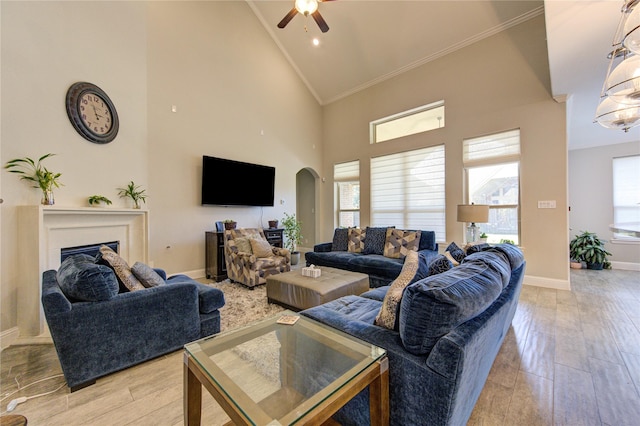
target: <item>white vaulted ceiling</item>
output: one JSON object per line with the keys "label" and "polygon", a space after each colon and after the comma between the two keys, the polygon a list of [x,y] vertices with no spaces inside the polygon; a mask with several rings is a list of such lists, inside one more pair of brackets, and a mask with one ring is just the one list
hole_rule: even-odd
{"label": "white vaulted ceiling", "polygon": [[[323,34],[312,18],[297,14],[283,30],[276,26],[293,7],[294,0],[247,0],[248,4],[305,82],[320,104],[327,104],[430,61],[538,15],[544,14],[546,20],[552,93],[556,99],[567,99],[569,149],[574,149],[640,140],[640,128],[633,129],[628,133],[603,128],[592,122],[608,63],[607,56],[621,13],[622,0],[548,0],[544,1],[508,0],[437,1],[425,0],[402,1],[398,0],[345,0],[325,1],[318,8],[331,30]],[[320,39],[320,46],[312,46],[312,38]]]}

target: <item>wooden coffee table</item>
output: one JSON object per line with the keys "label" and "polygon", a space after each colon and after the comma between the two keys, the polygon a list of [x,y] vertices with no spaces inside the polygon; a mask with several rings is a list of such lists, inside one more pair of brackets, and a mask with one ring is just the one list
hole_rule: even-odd
{"label": "wooden coffee table", "polygon": [[358,295],[369,290],[369,276],[366,274],[327,267],[319,267],[321,274],[318,278],[303,276],[300,269],[268,276],[266,281],[266,294],[269,302],[279,304],[293,310],[302,310],[319,305],[346,295]]}
{"label": "wooden coffee table", "polygon": [[297,315],[291,311],[286,311],[274,317],[251,326],[196,341],[185,345],[184,367],[184,425],[200,425],[203,385],[231,418],[230,424],[241,425],[298,425],[311,424],[318,425],[331,421],[331,416],[362,390],[369,386],[371,425],[389,425],[388,364],[385,350],[362,341],[302,315],[293,326],[276,322],[283,315]]}

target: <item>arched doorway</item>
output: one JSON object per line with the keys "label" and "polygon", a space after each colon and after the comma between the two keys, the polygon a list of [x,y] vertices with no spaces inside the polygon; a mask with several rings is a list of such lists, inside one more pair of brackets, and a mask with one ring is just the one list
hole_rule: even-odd
{"label": "arched doorway", "polygon": [[301,222],[302,236],[301,251],[312,250],[315,243],[316,235],[316,222],[317,218],[316,214],[317,210],[316,205],[316,186],[319,176],[314,170],[307,168],[299,170],[296,176],[296,217]]}

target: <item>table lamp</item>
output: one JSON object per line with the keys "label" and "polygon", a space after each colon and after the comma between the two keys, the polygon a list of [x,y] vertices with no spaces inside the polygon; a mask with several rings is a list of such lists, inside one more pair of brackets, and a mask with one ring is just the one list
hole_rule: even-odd
{"label": "table lamp", "polygon": [[477,205],[473,203],[469,205],[457,205],[457,222],[463,222],[470,223],[466,230],[466,238],[467,242],[474,242],[478,241],[480,233],[479,229],[476,225],[476,223],[484,223],[488,222],[489,216],[489,205]]}

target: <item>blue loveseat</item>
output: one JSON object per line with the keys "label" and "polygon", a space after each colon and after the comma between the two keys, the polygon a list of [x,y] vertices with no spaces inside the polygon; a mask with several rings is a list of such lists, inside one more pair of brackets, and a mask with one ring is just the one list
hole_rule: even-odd
{"label": "blue loveseat", "polygon": [[[401,294],[400,305],[397,315],[397,330],[373,325],[383,303],[388,287],[375,288],[359,296],[348,296],[302,311],[300,313],[387,350],[389,364],[390,424],[399,426],[414,425],[466,425],[516,311],[525,269],[525,262],[521,251],[515,246],[503,244],[467,256],[460,265],[438,274],[428,276],[408,285]],[[334,419],[344,425],[369,425],[368,393],[365,389],[337,413]],[[314,366],[320,375],[322,366]]]}
{"label": "blue loveseat", "polygon": [[[167,279],[164,270],[154,269],[162,281],[159,285],[134,291],[122,291],[113,270],[103,265],[92,265],[93,257],[78,254],[74,272],[59,278],[65,281],[62,286],[58,283],[59,274],[54,269],[43,272],[42,301],[45,315],[67,384],[72,392],[94,383],[97,378],[126,368],[181,348],[184,344],[220,332],[220,308],[225,305],[224,294],[220,290],[197,282],[185,275],[176,275]],[[82,290],[89,301],[73,298],[69,293],[79,297]],[[78,285],[73,293],[69,288],[68,281],[74,281]]]}
{"label": "blue loveseat", "polygon": [[[405,258],[393,258],[384,254],[384,247],[386,242],[382,236],[386,234],[387,227],[383,228],[366,227],[361,251],[357,252],[348,250],[346,228],[335,228],[333,242],[327,242],[314,245],[314,251],[305,253],[306,265],[324,266],[356,272],[368,274],[370,287],[379,287],[388,285],[400,274]],[[429,261],[435,258],[438,254],[438,245],[435,239],[435,232],[421,230],[417,250]]]}

